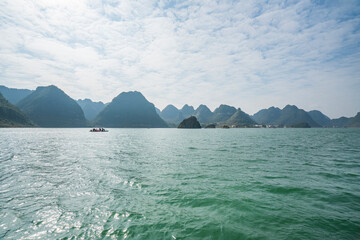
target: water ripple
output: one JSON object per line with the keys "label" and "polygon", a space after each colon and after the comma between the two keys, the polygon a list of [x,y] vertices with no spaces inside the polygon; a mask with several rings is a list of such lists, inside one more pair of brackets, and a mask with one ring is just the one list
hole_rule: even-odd
{"label": "water ripple", "polygon": [[175,129],[111,129],[107,135],[91,134],[85,129],[3,129],[0,134],[0,239],[326,239],[357,239],[360,235],[360,140],[360,129],[313,129],[306,131],[299,129],[233,129],[226,131],[219,129],[208,131],[179,131]]}

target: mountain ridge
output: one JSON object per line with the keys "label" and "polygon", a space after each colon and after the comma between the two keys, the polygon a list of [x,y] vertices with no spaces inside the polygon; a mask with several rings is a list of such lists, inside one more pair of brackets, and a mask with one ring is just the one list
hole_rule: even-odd
{"label": "mountain ridge", "polygon": [[[276,126],[280,127],[285,126],[289,127],[294,126],[306,126],[305,122],[312,127],[360,127],[360,116],[358,112],[354,117],[343,117],[331,119],[320,111],[316,110],[306,111],[294,105],[287,105],[282,109],[275,107],[260,110],[251,116],[232,106],[222,104],[212,112],[207,106],[203,104],[199,105],[195,110],[193,106],[186,104],[180,109],[170,104],[161,111],[152,104],[158,116],[160,116],[161,121],[168,122],[169,126],[174,126],[186,118],[194,115],[203,126],[210,124],[226,124],[234,126],[248,126],[257,124]],[[40,119],[34,121],[37,115],[41,118],[44,118],[51,122],[56,121],[56,117],[50,120],[52,114],[54,114],[54,108],[57,112],[63,113],[69,110],[68,107],[60,106],[63,104],[57,103],[50,108],[49,103],[53,101],[51,98],[43,101],[43,112],[39,116],[39,112],[32,114],[39,97],[30,97],[33,93],[44,88],[54,88],[69,100],[74,101],[81,110],[85,118],[93,123],[100,113],[105,109],[107,105],[101,102],[94,102],[88,98],[82,99],[74,100],[67,95],[60,89],[53,85],[46,87],[39,87],[35,90],[8,88],[4,86],[0,86],[0,92],[5,90],[16,94],[3,96],[11,105],[11,101],[7,98],[13,99],[12,101],[18,101],[19,112],[21,112],[34,122]],[[39,123],[40,127],[72,127],[87,126],[86,121],[82,120],[81,113],[76,117],[72,116],[71,121],[65,124],[58,121],[56,124]],[[139,94],[147,101],[143,95],[139,92],[132,92]],[[58,118],[64,117],[59,114]],[[74,111],[75,112],[79,113],[78,109]],[[138,112],[138,116],[142,115]]]}
{"label": "mountain ridge", "polygon": [[84,127],[87,125],[85,117],[83,112],[81,108],[74,99],[71,98],[65,93],[60,89],[53,85],[43,87],[39,87],[33,92],[23,99],[16,106],[25,113],[33,122],[41,127]]}
{"label": "mountain ridge", "polygon": [[122,92],[117,96],[100,112],[91,124],[106,127],[114,127],[125,128],[129,127],[146,128],[155,127],[160,128],[164,128],[168,127],[164,120],[160,118],[160,117],[156,112],[155,106],[151,103],[139,92],[135,91],[129,92]]}
{"label": "mountain ridge", "polygon": [[87,98],[83,99],[79,99],[76,101],[82,109],[84,113],[85,117],[88,121],[92,121],[106,106],[107,105],[100,101],[98,102],[94,102],[90,99]]}
{"label": "mountain ridge", "polygon": [[6,100],[7,99],[11,104],[15,105],[21,100],[33,92],[33,90],[25,89],[8,88],[8,87],[1,85],[0,86],[0,92]]}
{"label": "mountain ridge", "polygon": [[263,109],[254,114],[253,118],[257,123],[265,125],[285,126],[289,127],[293,125],[296,125],[300,123],[306,123],[310,125],[308,126],[315,127],[320,127],[320,125],[312,119],[310,115],[304,110],[299,108],[294,105],[287,105],[282,109],[280,109],[275,107],[271,107],[267,109]]}

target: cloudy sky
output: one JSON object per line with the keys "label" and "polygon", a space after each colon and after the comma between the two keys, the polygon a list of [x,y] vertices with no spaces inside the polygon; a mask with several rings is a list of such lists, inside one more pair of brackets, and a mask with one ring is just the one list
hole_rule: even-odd
{"label": "cloudy sky", "polygon": [[38,86],[55,84],[74,99],[87,97],[93,100],[107,102],[123,91],[137,90],[143,93],[147,99],[161,109],[170,104],[180,107],[186,103],[197,107],[201,102],[213,109],[222,103],[238,107],[250,114],[271,106],[283,107],[287,104],[294,104],[306,110],[319,109],[330,117],[353,116],[360,110],[360,0],[274,1],[191,1],[111,0],[107,1],[91,0],[42,0],[33,1],[1,0],[0,5],[0,84],[10,87],[34,89]]}

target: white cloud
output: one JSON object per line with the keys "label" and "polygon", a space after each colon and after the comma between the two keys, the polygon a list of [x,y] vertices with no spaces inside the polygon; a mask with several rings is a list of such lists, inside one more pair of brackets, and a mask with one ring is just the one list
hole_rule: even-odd
{"label": "white cloud", "polygon": [[360,110],[360,80],[359,73],[360,5],[357,1],[333,2],[318,5],[310,1],[302,1],[292,4],[286,4],[282,1],[270,3],[266,1],[233,1],[218,2],[186,1],[179,2],[165,1],[102,1],[98,0],[80,1],[30,1],[7,0],[0,2],[0,83],[10,87],[33,88],[39,85],[55,84],[75,99],[88,97],[94,100],[109,101],[122,91],[139,90],[161,109],[171,103],[180,108],[186,103],[194,105],[206,104],[213,109],[222,103],[233,105],[251,113],[273,105],[281,107],[289,103],[309,110],[316,108],[333,117],[351,116]]}

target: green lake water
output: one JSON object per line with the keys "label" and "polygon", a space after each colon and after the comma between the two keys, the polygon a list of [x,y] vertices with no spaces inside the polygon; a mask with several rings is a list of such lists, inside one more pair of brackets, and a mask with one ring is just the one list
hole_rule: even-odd
{"label": "green lake water", "polygon": [[106,133],[90,133],[88,129],[0,129],[0,239],[360,239],[360,129],[199,129],[195,130],[175,129],[111,129]]}

